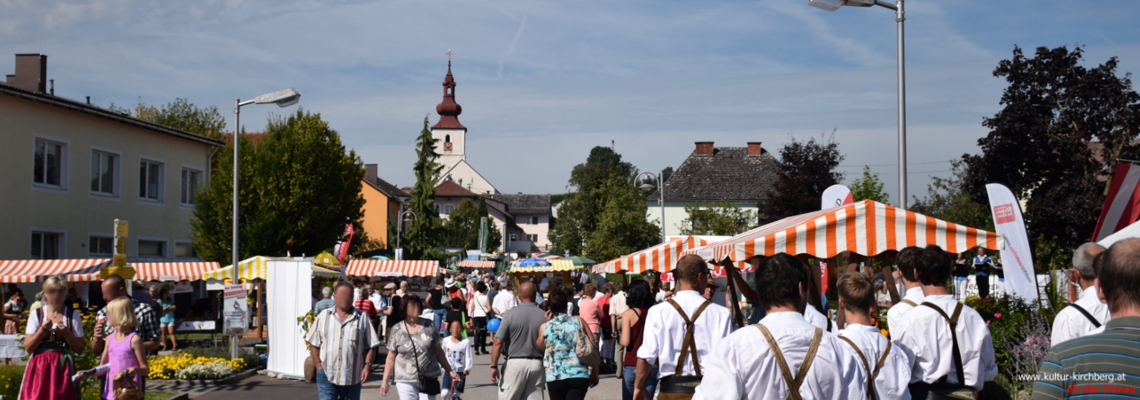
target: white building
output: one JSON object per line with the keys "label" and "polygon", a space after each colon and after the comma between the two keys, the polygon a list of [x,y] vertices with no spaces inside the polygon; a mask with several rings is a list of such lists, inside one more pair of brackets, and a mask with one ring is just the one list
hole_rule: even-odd
{"label": "white building", "polygon": [[451,64],[449,60],[447,73],[443,83],[444,91],[443,101],[435,108],[440,116],[439,121],[430,129],[438,145],[437,150],[441,155],[437,160],[443,167],[439,184],[448,181],[453,181],[461,187],[478,194],[499,194],[498,190],[482,175],[467,162],[466,146],[467,140],[467,128],[459,122],[458,117],[462,111],[462,107],[454,100],[456,83],[451,72]]}

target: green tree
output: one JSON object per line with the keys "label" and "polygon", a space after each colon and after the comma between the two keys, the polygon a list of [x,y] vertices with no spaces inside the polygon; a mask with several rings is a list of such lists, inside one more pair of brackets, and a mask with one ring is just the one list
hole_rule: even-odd
{"label": "green tree", "polygon": [[[360,193],[364,171],[363,164],[353,151],[347,151],[340,141],[339,134],[316,114],[300,110],[287,118],[279,117],[269,122],[266,135],[257,146],[252,146],[249,140],[239,135],[241,141],[240,200],[240,259],[256,255],[282,256],[289,252],[296,254],[315,254],[334,245],[342,236],[346,223],[353,223],[358,238],[368,238],[360,224],[364,200]],[[192,224],[192,245],[202,258],[211,261],[228,262],[231,256],[232,202],[232,168],[216,168],[207,188],[197,197]],[[220,152],[216,155],[219,165],[232,165],[232,146]]]}
{"label": "green tree", "polygon": [[775,185],[769,190],[767,198],[762,207],[761,217],[766,221],[773,221],[786,217],[819,210],[821,196],[825,189],[841,181],[842,176],[836,169],[845,157],[839,150],[839,145],[834,140],[834,131],[831,136],[817,142],[815,138],[804,141],[797,141],[794,137],[780,149],[781,168]]}
{"label": "green tree", "polygon": [[966,174],[964,161],[957,160],[951,161],[952,171],[950,178],[931,177],[932,181],[928,186],[928,192],[925,198],[921,199],[915,197],[909,210],[921,214],[974,228],[994,231],[994,225],[989,208],[985,204],[981,204],[973,200],[969,192],[965,190],[963,183]]}
{"label": "green tree", "polygon": [[[592,149],[585,163],[576,165],[572,171],[568,186],[575,188],[577,192],[572,196],[568,196],[559,203],[559,217],[555,222],[550,234],[554,246],[574,254],[592,254],[588,249],[593,238],[599,227],[599,222],[608,204],[624,204],[608,197],[623,194],[615,182],[620,181],[639,194],[638,204],[629,203],[624,206],[641,211],[641,220],[645,222],[645,198],[633,182],[638,172],[632,164],[622,161],[621,156],[608,147],[598,146]],[[620,243],[606,244],[620,247],[638,242],[632,241]],[[635,237],[637,232],[629,232]]]}
{"label": "green tree", "polygon": [[446,239],[444,243],[447,247],[457,247],[474,250],[478,248],[479,211],[474,202],[469,199],[463,199],[459,204],[447,217],[443,224],[444,235]]}
{"label": "green tree", "polygon": [[586,240],[586,247],[582,254],[597,260],[609,260],[653,245],[660,242],[660,227],[645,220],[647,204],[644,199],[644,193],[627,178],[619,175],[612,175],[609,179],[603,182],[601,187],[594,190],[601,201],[602,209],[597,218],[595,229],[590,230]]}
{"label": "green tree", "polygon": [[112,106],[117,111],[128,112],[134,117],[189,132],[213,138],[220,138],[225,126],[225,118],[221,115],[216,106],[199,107],[184,98],[177,98],[173,101],[157,108],[139,101],[135,108],[128,110]]}
{"label": "green tree", "polygon": [[871,172],[870,167],[865,165],[862,176],[854,181],[850,188],[854,202],[870,199],[880,203],[889,204],[889,197],[883,190],[884,184],[879,178],[879,174]]}
{"label": "green tree", "polygon": [[682,235],[709,235],[732,236],[742,233],[758,226],[758,217],[755,211],[742,209],[725,199],[717,202],[701,201],[684,207],[688,217],[678,224]]}
{"label": "green tree", "polygon": [[436,151],[436,139],[434,139],[428,126],[428,118],[425,117],[422,130],[416,141],[416,149],[417,159],[413,168],[416,181],[412,191],[409,209],[414,212],[415,216],[403,237],[403,245],[409,253],[403,258],[408,259],[425,259],[431,257],[438,257],[434,249],[443,244],[442,225],[434,200],[435,194],[434,189],[442,169],[442,165],[435,162],[439,155]]}
{"label": "green tree", "polygon": [[[1140,151],[1128,144],[1137,139],[1140,126],[1140,96],[1132,89],[1130,74],[1117,75],[1118,60],[1114,57],[1100,65],[1090,68],[1080,65],[1084,49],[1038,47],[1033,57],[1028,57],[1016,46],[1010,59],[1000,61],[994,72],[995,77],[1004,78],[1008,84],[999,101],[1003,108],[992,117],[984,119],[983,125],[990,130],[987,136],[977,141],[982,154],[962,156],[966,164],[965,189],[978,204],[988,204],[985,183],[1005,184],[1018,198],[1026,201],[1024,214],[1029,236],[1057,251],[1065,252],[1090,238],[1104,200],[1106,189],[1117,158],[1134,158]],[[1099,154],[1094,154],[1089,143],[1100,142]],[[1056,259],[1053,254],[1044,254],[1042,259]],[[1097,178],[1109,178],[1102,183]]]}

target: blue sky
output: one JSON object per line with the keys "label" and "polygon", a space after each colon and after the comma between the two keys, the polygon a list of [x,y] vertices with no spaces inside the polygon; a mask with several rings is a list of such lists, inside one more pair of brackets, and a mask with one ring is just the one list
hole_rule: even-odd
{"label": "blue sky", "polygon": [[[291,86],[302,92],[302,107],[320,113],[365,162],[380,164],[380,176],[403,187],[412,185],[413,143],[425,115],[435,123],[448,49],[453,50],[457,100],[465,109],[460,120],[469,128],[468,160],[502,192],[563,193],[572,166],[583,161],[592,146],[615,143],[617,151],[644,171],[679,165],[698,141],[713,141],[719,146],[743,146],[750,140],[775,151],[792,136],[803,138],[832,131],[847,157],[842,168],[849,184],[866,164],[879,173],[897,204],[895,25],[893,12],[883,8],[846,8],[830,13],[811,7],[804,0],[758,1],[367,1],[219,0],[168,2],[125,0],[57,1],[5,0],[0,18],[0,72],[12,73],[14,53],[41,52],[49,55],[48,77],[55,79],[56,94],[79,100],[89,95],[97,105],[162,104],[182,96],[199,105],[217,105],[232,123],[232,101]],[[1133,0],[1078,1],[911,1],[907,3],[907,78],[909,195],[925,196],[929,176],[948,176],[949,160],[977,150],[976,140],[986,133],[980,122],[997,111],[1004,82],[992,76],[992,69],[1018,45],[1030,53],[1038,46],[1085,45],[1087,66],[1119,56],[1121,72],[1140,72],[1140,3]],[[270,114],[288,112],[269,106],[243,107],[243,125],[249,130],[261,130]]]}

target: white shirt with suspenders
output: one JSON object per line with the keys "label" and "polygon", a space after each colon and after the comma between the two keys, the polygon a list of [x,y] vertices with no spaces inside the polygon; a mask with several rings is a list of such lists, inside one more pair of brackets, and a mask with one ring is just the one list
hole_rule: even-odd
{"label": "white shirt with suspenders", "polygon": [[868,385],[867,398],[877,400],[907,400],[912,399],[907,388],[910,382],[913,357],[903,346],[894,346],[876,327],[858,324],[851,324],[839,332],[839,339],[845,342],[846,349],[859,360],[861,368],[872,375],[867,378]]}
{"label": "white shirt with suspenders", "polygon": [[[894,337],[894,345],[906,347],[914,356],[910,383],[924,382],[930,384],[942,381],[951,384],[963,384],[980,392],[985,381],[990,381],[998,374],[992,338],[985,322],[975,310],[963,305],[958,313],[954,311],[959,304],[952,294],[926,296],[924,302],[907,313],[903,323],[906,327],[902,334]],[[952,333],[949,320],[954,320],[956,328]],[[955,365],[960,362],[963,367],[959,371]],[[954,348],[958,349],[959,357],[954,355]],[[928,303],[935,307],[924,306]]]}
{"label": "white shirt with suspenders", "polygon": [[888,310],[887,317],[887,325],[891,335],[894,338],[900,337],[906,325],[902,323],[905,314],[922,303],[925,296],[921,287],[915,287],[905,291],[903,298],[900,302],[894,305]]}
{"label": "white shirt with suspenders", "polygon": [[[846,346],[834,334],[828,334],[806,321],[803,315],[797,312],[774,312],[766,315],[759,324],[743,327],[718,344],[704,361],[704,378],[698,387],[694,399],[709,400],[731,399],[766,400],[804,400],[865,399],[867,378],[863,368],[853,354],[840,346]],[[798,385],[798,390],[788,389]]]}
{"label": "white shirt with suspenders", "polygon": [[1090,335],[1100,328],[1111,319],[1106,304],[1102,303],[1097,295],[1095,286],[1091,286],[1082,292],[1077,301],[1064,308],[1056,315],[1053,326],[1051,339],[1053,347],[1063,342]]}
{"label": "white shirt with suspenders", "polygon": [[[642,343],[637,352],[637,358],[659,365],[659,377],[663,380],[680,372],[680,376],[689,376],[698,375],[707,377],[708,373],[701,369],[707,363],[713,348],[731,333],[731,320],[729,312],[725,307],[709,302],[694,290],[684,290],[677,292],[671,300],[684,311],[684,316],[669,302],[664,302],[651,307],[646,314]],[[686,345],[687,327],[689,320],[693,323],[691,347]],[[658,388],[664,391],[666,386],[659,382]],[[697,312],[705,303],[710,303],[698,314]]]}

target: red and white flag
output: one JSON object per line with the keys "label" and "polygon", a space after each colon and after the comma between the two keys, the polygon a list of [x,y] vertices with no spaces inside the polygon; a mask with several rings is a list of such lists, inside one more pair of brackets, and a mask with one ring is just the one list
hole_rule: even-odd
{"label": "red and white flag", "polygon": [[1096,226],[1093,236],[1092,241],[1097,242],[1135,222],[1140,214],[1140,190],[1137,190],[1140,185],[1140,166],[1129,163],[1121,162],[1117,165],[1110,188]]}
{"label": "red and white flag", "polygon": [[350,246],[353,234],[354,234],[354,228],[352,222],[346,225],[345,233],[344,234],[345,240],[337,244],[336,253],[337,258],[341,263],[343,265],[347,256],[348,250]]}

